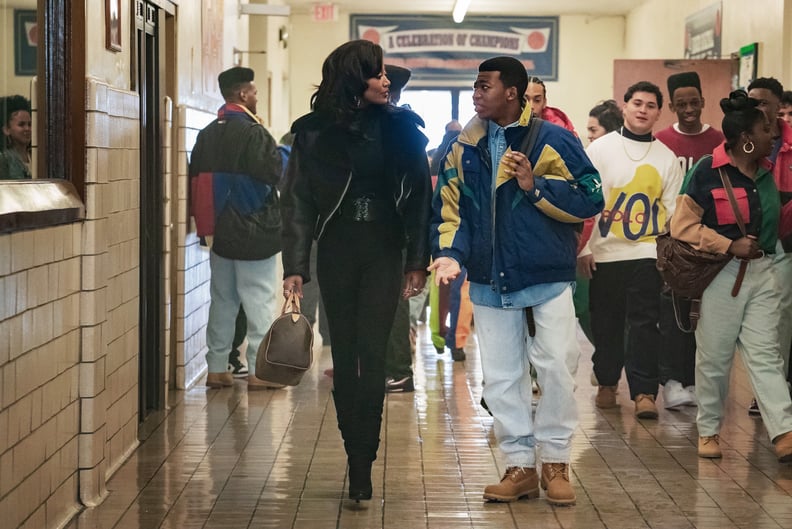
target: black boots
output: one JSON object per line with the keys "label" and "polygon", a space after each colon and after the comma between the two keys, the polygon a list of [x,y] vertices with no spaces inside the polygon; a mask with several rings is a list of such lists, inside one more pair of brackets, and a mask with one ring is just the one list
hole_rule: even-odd
{"label": "black boots", "polygon": [[349,498],[358,502],[361,500],[370,500],[372,496],[371,469],[372,463],[368,458],[354,457],[350,457],[348,461],[349,467]]}

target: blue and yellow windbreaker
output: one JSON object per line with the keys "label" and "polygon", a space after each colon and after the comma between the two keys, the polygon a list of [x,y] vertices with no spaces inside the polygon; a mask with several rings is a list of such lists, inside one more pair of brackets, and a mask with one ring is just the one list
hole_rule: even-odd
{"label": "blue and yellow windbreaker", "polygon": [[[530,192],[522,191],[515,178],[506,175],[502,164],[497,168],[496,191],[492,198],[492,173],[487,131],[488,122],[474,117],[466,126],[448,153],[441,167],[433,199],[431,231],[433,257],[448,256],[467,267],[470,281],[481,284],[491,284],[493,289],[502,294],[519,291],[532,285],[562,281],[575,281],[576,247],[580,222],[599,213],[604,205],[599,174],[585,153],[579,140],[569,131],[547,122],[541,123],[537,139],[528,157],[533,167],[536,188]],[[518,150],[528,129],[529,111],[520,118],[520,126],[507,128],[505,132],[508,145],[506,152]]]}

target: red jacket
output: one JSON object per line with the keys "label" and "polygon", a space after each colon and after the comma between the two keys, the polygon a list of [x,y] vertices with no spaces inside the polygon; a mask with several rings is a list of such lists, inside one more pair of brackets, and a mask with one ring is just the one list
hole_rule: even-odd
{"label": "red jacket", "polygon": [[546,106],[542,111],[541,119],[560,126],[572,132],[577,136],[577,134],[571,121],[563,111],[554,107]]}
{"label": "red jacket", "polygon": [[781,132],[781,146],[774,164],[772,172],[782,198],[782,204],[792,199],[792,127],[782,119],[778,118],[778,125]]}

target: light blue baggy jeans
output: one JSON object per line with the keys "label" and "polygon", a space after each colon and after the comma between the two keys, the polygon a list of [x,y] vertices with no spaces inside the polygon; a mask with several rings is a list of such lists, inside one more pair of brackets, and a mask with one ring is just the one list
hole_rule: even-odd
{"label": "light blue baggy jeans", "polygon": [[280,286],[276,276],[276,256],[261,260],[238,260],[226,259],[211,251],[210,258],[211,275],[210,284],[210,304],[206,337],[208,350],[206,357],[209,373],[217,373],[226,372],[235,330],[235,320],[241,303],[247,317],[247,334],[248,344],[246,356],[250,373],[254,374],[258,347],[273,321],[277,305],[275,296],[276,286]]}
{"label": "light blue baggy jeans", "polygon": [[792,431],[792,401],[787,387],[782,358],[779,349],[778,319],[780,298],[777,270],[771,255],[750,261],[739,293],[736,297],[730,296],[740,264],[736,258],[728,263],[707,288],[702,296],[701,317],[695,333],[697,346],[695,376],[698,405],[697,424],[700,436],[711,436],[719,433],[724,414],[725,403],[728,395],[730,373],[736,348],[740,349],[745,367],[764,422],[771,440],[781,434]]}
{"label": "light blue baggy jeans", "polygon": [[[506,466],[535,467],[537,447],[541,461],[549,463],[569,463],[572,437],[579,422],[574,394],[574,381],[567,364],[568,359],[578,357],[579,352],[576,337],[576,322],[571,286],[556,297],[532,309],[537,330],[534,338],[529,337],[526,321],[525,309],[495,308],[474,304],[475,331],[478,336],[484,381],[483,396],[494,419],[494,432]],[[542,392],[534,420],[531,407],[532,395],[529,362],[534,366]]]}

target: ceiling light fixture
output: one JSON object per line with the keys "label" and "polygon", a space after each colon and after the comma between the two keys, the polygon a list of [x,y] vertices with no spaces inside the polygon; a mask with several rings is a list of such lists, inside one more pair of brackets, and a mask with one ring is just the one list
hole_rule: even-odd
{"label": "ceiling light fixture", "polygon": [[463,21],[471,1],[472,0],[456,0],[452,13],[453,19],[455,23],[460,23]]}

